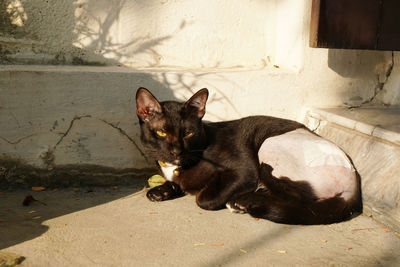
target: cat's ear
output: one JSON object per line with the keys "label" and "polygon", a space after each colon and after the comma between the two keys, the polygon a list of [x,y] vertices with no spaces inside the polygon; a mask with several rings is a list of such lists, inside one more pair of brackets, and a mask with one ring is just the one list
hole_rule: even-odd
{"label": "cat's ear", "polygon": [[152,117],[155,113],[161,113],[162,109],[160,104],[156,98],[145,88],[142,87],[137,90],[136,95],[136,112],[138,116],[139,116],[141,120],[145,121]]}
{"label": "cat's ear", "polygon": [[198,119],[199,118],[201,118],[204,116],[206,109],[206,104],[208,97],[209,94],[208,89],[204,88],[197,92],[185,103],[185,107],[188,108],[193,108],[196,110]]}

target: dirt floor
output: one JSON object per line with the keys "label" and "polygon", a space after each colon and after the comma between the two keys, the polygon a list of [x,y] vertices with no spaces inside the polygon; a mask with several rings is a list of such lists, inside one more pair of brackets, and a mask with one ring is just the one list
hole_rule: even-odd
{"label": "dirt floor", "polygon": [[[206,211],[197,207],[192,196],[159,203],[154,203],[147,200],[142,185],[135,186],[102,188],[88,188],[48,189],[39,192],[30,190],[10,191],[0,191],[0,251],[11,252],[24,256],[21,266],[204,266],[400,266],[400,234],[364,215],[358,217],[348,222],[323,226],[293,226],[277,224],[264,220],[257,220],[247,215],[231,214],[228,210]],[[37,200],[26,206],[21,205],[26,195],[31,195]]]}

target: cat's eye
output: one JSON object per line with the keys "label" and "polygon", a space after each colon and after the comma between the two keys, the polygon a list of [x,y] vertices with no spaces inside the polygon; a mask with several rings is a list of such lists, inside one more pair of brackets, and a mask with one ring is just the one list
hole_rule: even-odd
{"label": "cat's eye", "polygon": [[189,138],[193,136],[194,136],[194,132],[186,132],[185,134],[185,138]]}
{"label": "cat's eye", "polygon": [[164,132],[160,130],[157,130],[156,133],[159,137],[166,137],[167,134]]}

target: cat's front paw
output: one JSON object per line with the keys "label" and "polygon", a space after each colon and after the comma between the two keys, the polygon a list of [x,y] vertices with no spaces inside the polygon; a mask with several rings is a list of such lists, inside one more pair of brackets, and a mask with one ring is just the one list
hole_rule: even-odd
{"label": "cat's front paw", "polygon": [[167,192],[162,186],[158,186],[149,190],[146,195],[149,200],[155,202],[159,202],[167,199],[170,198],[170,194],[168,190]]}
{"label": "cat's front paw", "polygon": [[242,214],[247,212],[247,209],[243,206],[234,201],[228,201],[230,202],[226,203],[226,206],[230,212],[234,213],[238,213]]}

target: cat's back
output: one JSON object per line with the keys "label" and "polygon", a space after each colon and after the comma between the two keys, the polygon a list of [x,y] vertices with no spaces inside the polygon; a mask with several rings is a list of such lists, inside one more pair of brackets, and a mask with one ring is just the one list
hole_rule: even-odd
{"label": "cat's back", "polygon": [[257,162],[258,152],[263,142],[270,137],[286,133],[305,126],[293,121],[267,116],[251,116],[236,120],[208,123],[203,124],[206,132],[208,146],[204,152],[203,156],[209,160],[218,162],[222,165],[230,167],[240,166],[248,168],[242,165],[252,159]]}
{"label": "cat's back", "polygon": [[205,122],[205,129],[210,143],[215,144],[219,144],[230,145],[234,147],[242,145],[254,145],[255,148],[259,148],[262,142],[267,138],[285,133],[300,128],[304,128],[305,126],[295,121],[269,116],[250,116],[235,120],[216,122]]}

